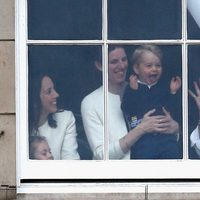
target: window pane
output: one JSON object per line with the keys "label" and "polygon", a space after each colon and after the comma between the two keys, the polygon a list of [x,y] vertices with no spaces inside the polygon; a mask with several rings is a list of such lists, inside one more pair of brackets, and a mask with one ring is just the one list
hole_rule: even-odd
{"label": "window pane", "polygon": [[[180,81],[182,73],[182,67],[181,46],[159,46],[153,45],[131,46],[109,45],[108,66],[108,91],[108,112],[109,146],[110,159],[182,159],[182,153],[182,98],[181,85]],[[165,121],[163,116],[159,118],[159,122],[155,122],[152,129],[149,128],[149,124],[142,119],[145,114],[152,109],[156,109],[154,113],[151,113],[151,117],[160,115],[164,115],[163,106],[169,112],[174,120],[179,123],[180,129],[179,135],[177,129],[175,130],[168,129],[163,133],[160,128],[158,131],[156,128],[166,126],[166,124],[160,124],[160,119]],[[143,134],[138,137],[133,135],[138,134],[138,127],[144,130],[144,127],[148,127]],[[130,75],[135,75],[134,80],[131,81],[131,88],[127,84],[126,79],[128,82]],[[179,85],[177,88],[172,78],[176,76],[176,81],[178,80],[177,76],[179,76]],[[174,135],[171,131],[176,132]]]}
{"label": "window pane", "polygon": [[[195,102],[193,98],[189,95],[189,120],[188,118],[189,124],[189,131],[188,129],[190,140],[189,140],[190,154],[190,158],[197,159],[199,159],[200,154],[199,153],[199,148],[197,144],[199,143],[199,135],[197,127],[199,120],[199,114],[196,103]],[[194,94],[197,94],[194,87],[194,81],[196,81],[199,85],[200,71],[200,61],[199,57],[200,53],[200,46],[198,45],[196,46],[189,46],[188,57],[188,78],[189,84],[188,86],[191,91],[193,91]],[[196,152],[195,150],[196,148]]]}
{"label": "window pane", "polygon": [[31,39],[66,39],[101,39],[102,27],[102,4],[101,0],[57,0],[59,1],[51,0],[28,0],[28,38]]}
{"label": "window pane", "polygon": [[[52,112],[54,118],[58,118],[55,113],[55,103],[57,98],[57,103],[56,105],[58,109],[63,109],[72,112],[76,120],[75,124],[78,135],[72,146],[66,145],[65,149],[69,155],[65,157],[61,155],[53,155],[55,159],[78,159],[76,156],[74,157],[70,155],[70,148],[74,149],[76,145],[76,139],[78,144],[78,152],[80,156],[80,159],[92,159],[92,152],[89,145],[84,129],[81,114],[81,103],[84,97],[102,85],[101,72],[96,71],[94,64],[94,56],[96,56],[96,52],[97,46],[38,46],[30,45],[29,48],[29,122],[30,134],[36,134],[32,130],[39,129],[39,135],[43,135],[47,137],[47,140],[53,144],[49,144],[54,154],[54,148],[61,148],[54,145],[56,145],[60,141],[59,136],[53,137],[53,133],[49,132],[45,133],[45,128],[41,129],[42,125],[40,127],[40,120],[42,115],[42,111],[47,113],[48,117]],[[50,91],[44,89],[44,96],[42,88],[39,95],[37,88],[41,88],[38,78],[39,74],[47,74],[51,79],[54,85]],[[88,101],[86,104],[85,112],[90,111],[91,106],[87,106],[92,102]],[[67,126],[66,130],[72,129],[72,122],[70,125],[66,119]],[[103,141],[103,123],[102,125],[102,129],[98,132]],[[86,113],[89,119],[94,113]],[[97,99],[101,101],[103,106],[103,92],[102,94],[102,98]],[[100,110],[103,116],[103,107],[100,106]],[[65,133],[70,137],[70,131]],[[59,128],[59,120],[57,123],[57,128]],[[68,142],[73,139],[68,138]],[[90,133],[95,130],[90,130]],[[40,102],[37,104],[34,102]],[[52,143],[52,137],[54,141]],[[60,151],[63,151],[62,147]],[[39,108],[36,107],[38,104]],[[37,114],[37,109],[39,113]],[[55,90],[57,94],[56,96]]]}
{"label": "window pane", "polygon": [[155,0],[151,1],[147,0],[125,0],[127,1],[121,0],[108,0],[108,19],[109,19],[108,23],[109,39],[168,39],[181,38],[181,0],[167,0],[169,1],[161,0]]}

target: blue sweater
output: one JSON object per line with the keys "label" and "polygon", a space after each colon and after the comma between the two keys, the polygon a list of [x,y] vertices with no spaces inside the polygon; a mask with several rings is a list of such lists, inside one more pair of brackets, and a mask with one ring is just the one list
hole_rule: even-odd
{"label": "blue sweater", "polygon": [[124,114],[127,122],[130,129],[134,128],[140,122],[144,115],[146,113],[151,110],[155,108],[156,110],[154,114],[153,115],[163,114],[162,107],[166,107],[164,108],[171,114],[172,118],[178,122],[179,123],[181,123],[181,116],[182,118],[181,111],[181,97],[180,92],[179,90],[176,94],[172,94],[171,95],[169,86],[165,83],[161,81],[158,82],[158,83],[150,87],[150,88],[146,85],[139,83],[138,84],[138,88],[137,90],[133,90],[129,85],[126,87],[122,101],[121,107]]}
{"label": "blue sweater", "polygon": [[[152,115],[158,115],[163,114],[162,107],[164,107],[170,113],[174,120],[176,120],[179,124],[181,121],[181,96],[179,91],[174,95],[170,93],[170,90],[166,83],[160,81],[155,85],[150,88],[146,85],[138,83],[138,90],[132,90],[129,85],[125,90],[124,96],[122,102],[121,107],[123,111],[129,130],[135,128],[141,121],[145,113],[155,108],[157,110]],[[149,133],[144,135],[132,146],[131,151],[131,159],[176,159],[181,157],[181,149],[176,137],[176,135],[172,134]]]}

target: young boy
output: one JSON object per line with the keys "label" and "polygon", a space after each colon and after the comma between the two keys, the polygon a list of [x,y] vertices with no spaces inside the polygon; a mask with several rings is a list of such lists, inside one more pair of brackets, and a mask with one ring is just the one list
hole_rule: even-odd
{"label": "young boy", "polygon": [[30,159],[41,160],[53,160],[53,157],[51,151],[47,142],[46,138],[42,136],[30,136],[29,141],[29,157]]}
{"label": "young boy", "polygon": [[[155,108],[153,115],[163,115],[163,108],[165,108],[171,115],[174,120],[180,121],[181,117],[181,108],[179,107],[181,103],[180,95],[178,95],[178,91],[181,86],[181,81],[180,77],[172,77],[170,84],[166,84],[160,79],[162,74],[162,53],[158,46],[152,45],[142,45],[135,50],[132,56],[132,62],[133,70],[135,74],[130,77],[130,83],[125,90],[124,96],[122,102],[121,108],[128,123],[129,128],[132,129],[136,127],[141,121],[145,113]],[[173,159],[180,158],[180,149],[179,144],[177,140],[177,135],[173,134],[152,133],[148,133],[141,137],[131,149],[131,159]]]}

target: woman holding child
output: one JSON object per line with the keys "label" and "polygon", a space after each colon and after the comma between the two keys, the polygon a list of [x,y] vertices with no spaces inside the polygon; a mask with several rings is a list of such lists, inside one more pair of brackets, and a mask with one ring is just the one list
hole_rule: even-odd
{"label": "woman holding child", "polygon": [[77,133],[76,132],[75,119],[73,113],[65,110],[59,111],[57,107],[57,99],[59,95],[55,89],[54,84],[50,76],[46,74],[41,75],[33,78],[30,83],[29,92],[29,134],[32,136],[41,136],[45,137],[51,150],[53,158],[56,160],[73,159],[80,159],[77,150],[78,145],[77,144],[76,137]]}
{"label": "woman holding child", "polygon": [[[178,133],[179,127],[178,123],[172,119],[169,113],[163,108],[163,115],[152,115],[155,111],[155,109],[152,109],[146,112],[143,117],[141,122],[135,128],[128,131],[127,125],[125,121],[123,113],[121,109],[121,103],[124,91],[127,85],[127,83],[125,79],[128,66],[128,61],[126,53],[124,47],[119,45],[109,45],[108,64],[108,115],[107,120],[108,124],[109,144],[109,159],[131,159],[131,155],[130,150],[141,137],[147,133],[158,132],[162,134],[174,134]],[[81,109],[85,131],[90,145],[93,152],[94,159],[103,159],[104,154],[103,119],[103,86],[94,91],[83,99],[81,106]],[[102,71],[102,63],[100,58],[94,62],[97,68]]]}

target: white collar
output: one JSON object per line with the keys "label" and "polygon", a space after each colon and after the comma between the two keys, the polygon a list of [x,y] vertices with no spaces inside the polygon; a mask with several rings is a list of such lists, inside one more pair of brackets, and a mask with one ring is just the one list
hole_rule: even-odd
{"label": "white collar", "polygon": [[146,83],[139,80],[138,79],[138,83],[145,85],[150,89],[151,87],[157,84],[157,82],[153,83],[154,84],[149,85]]}

